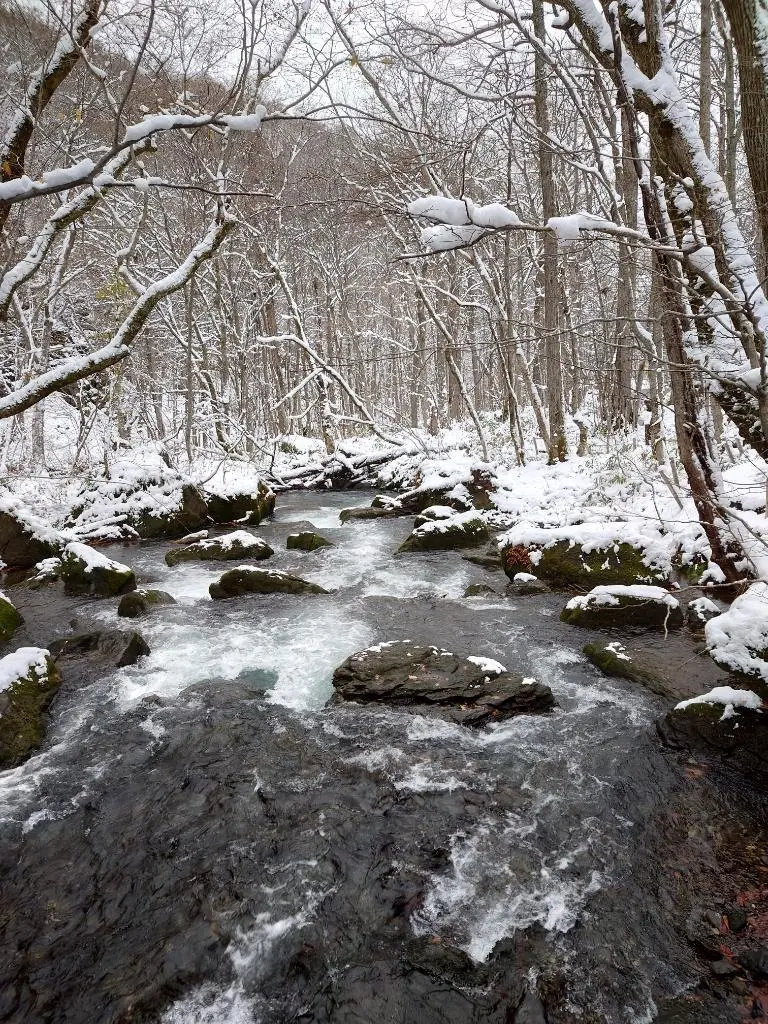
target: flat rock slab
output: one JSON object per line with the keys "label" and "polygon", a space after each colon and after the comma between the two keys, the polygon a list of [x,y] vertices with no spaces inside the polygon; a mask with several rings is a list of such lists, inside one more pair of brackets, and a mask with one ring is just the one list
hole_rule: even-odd
{"label": "flat rock slab", "polygon": [[414,644],[408,641],[396,641],[382,644],[354,654],[335,670],[333,678],[336,699],[410,707],[418,713],[435,715],[462,724],[479,727],[520,714],[545,712],[556,706],[550,687],[508,673],[503,667],[486,659],[479,658],[474,661],[434,647]]}
{"label": "flat rock slab", "polygon": [[251,593],[258,594],[286,593],[291,594],[329,594],[327,590],[298,576],[285,572],[241,566],[224,573],[219,580],[209,585],[210,596],[215,600],[236,597]]}

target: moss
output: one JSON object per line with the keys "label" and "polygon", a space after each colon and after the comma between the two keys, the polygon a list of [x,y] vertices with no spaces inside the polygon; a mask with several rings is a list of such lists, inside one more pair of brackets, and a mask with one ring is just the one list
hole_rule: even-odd
{"label": "moss", "polygon": [[[541,549],[541,557],[533,570],[536,575],[558,586],[578,585],[591,587],[597,585],[649,583],[664,585],[668,580],[665,573],[646,564],[641,550],[625,542],[585,553],[578,545],[565,540]],[[532,570],[516,568],[515,572]],[[510,572],[505,562],[505,571]]]}
{"label": "moss", "polygon": [[14,767],[22,762],[42,744],[46,725],[45,714],[62,681],[52,659],[48,657],[46,661],[46,671],[39,675],[33,667],[27,676],[21,678],[0,694],[0,768],[4,769]]}
{"label": "moss", "polygon": [[5,643],[10,639],[14,632],[23,622],[23,618],[12,603],[7,599],[0,597],[0,643]]}

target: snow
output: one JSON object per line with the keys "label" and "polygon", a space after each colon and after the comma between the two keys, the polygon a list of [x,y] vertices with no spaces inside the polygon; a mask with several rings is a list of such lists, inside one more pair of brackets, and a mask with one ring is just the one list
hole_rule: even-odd
{"label": "snow", "polygon": [[535,582],[539,579],[536,575],[525,572],[517,572],[513,578],[513,583],[526,583]]}
{"label": "snow", "polygon": [[631,662],[631,658],[626,655],[624,645],[618,641],[614,641],[606,645],[605,649],[612,654],[619,660],[629,662]]}
{"label": "snow", "polygon": [[557,238],[559,247],[565,250],[579,240],[582,223],[582,217],[578,214],[575,214],[566,216],[549,218],[545,226],[553,231]]}
{"label": "snow", "polygon": [[682,701],[675,706],[675,710],[683,710],[693,705],[702,704],[721,704],[725,706],[724,718],[732,717],[735,707],[742,707],[758,711],[762,706],[762,700],[758,694],[751,690],[739,689],[728,686],[714,687],[707,693]]}
{"label": "snow", "polygon": [[449,250],[473,244],[483,237],[485,229],[472,225],[436,225],[421,229],[420,240],[424,248],[436,252]]}
{"label": "snow", "polygon": [[203,549],[207,549],[213,547],[220,547],[226,550],[235,546],[239,546],[243,548],[257,549],[265,547],[266,541],[244,530],[238,530],[223,536],[206,540],[199,541],[197,546]]}
{"label": "snow", "polygon": [[0,692],[7,690],[17,681],[26,677],[33,671],[39,676],[44,676],[47,672],[47,665],[46,660],[50,655],[48,650],[36,647],[23,647],[0,659]]}
{"label": "snow", "polygon": [[670,609],[679,608],[679,601],[663,588],[649,585],[602,585],[594,588],[586,595],[575,596],[568,601],[566,605],[567,609],[587,608],[597,606],[619,606],[621,598],[629,598],[640,601],[657,603],[666,605]]}
{"label": "snow", "polygon": [[496,660],[482,656],[476,656],[472,655],[467,658],[468,661],[479,667],[484,674],[489,676],[494,675],[499,675],[506,672],[506,668]]}
{"label": "snow", "polygon": [[712,657],[720,664],[734,671],[738,671],[768,681],[768,663],[763,656],[768,650],[768,583],[757,582],[752,584],[746,592],[735,599],[728,610],[707,622],[705,628],[705,638]]}

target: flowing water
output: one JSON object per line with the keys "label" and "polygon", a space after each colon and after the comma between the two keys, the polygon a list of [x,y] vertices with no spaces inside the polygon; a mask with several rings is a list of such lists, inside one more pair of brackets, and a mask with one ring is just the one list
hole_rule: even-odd
{"label": "flowing water", "polygon": [[[140,580],[171,592],[179,604],[158,608],[138,623],[153,652],[134,666],[102,676],[66,675],[43,750],[20,768],[0,775],[3,958],[0,1020],[24,1022],[197,1024],[512,1021],[526,985],[543,976],[559,990],[560,1019],[633,1024],[654,1019],[657,999],[682,990],[692,977],[690,961],[657,897],[657,874],[671,854],[658,848],[657,814],[680,788],[680,771],[654,738],[657,700],[631,684],[605,679],[580,653],[585,635],[558,622],[562,597],[461,598],[468,583],[495,579],[453,553],[392,557],[411,520],[338,523],[350,494],[282,495],[275,518],[256,529],[277,551],[270,562],[335,590],[329,597],[271,596],[212,602],[207,587],[223,570],[219,563],[164,566],[162,544],[115,548],[108,553],[134,566]],[[550,684],[560,707],[552,714],[515,719],[479,732],[403,711],[330,704],[332,670],[351,652],[388,639],[409,639],[499,660],[511,670]],[[26,593],[27,642],[44,642],[71,629],[131,627],[115,617],[115,602],[74,600],[40,591]],[[337,545],[309,554],[285,551],[285,536],[308,522]]]}

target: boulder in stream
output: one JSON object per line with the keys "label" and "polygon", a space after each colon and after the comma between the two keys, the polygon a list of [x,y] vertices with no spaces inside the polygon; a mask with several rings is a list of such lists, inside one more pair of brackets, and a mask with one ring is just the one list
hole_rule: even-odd
{"label": "boulder in stream", "polygon": [[173,605],[177,603],[175,599],[165,591],[150,589],[139,589],[122,596],[117,608],[117,613],[119,617],[137,618],[148,614],[152,606]]}
{"label": "boulder in stream", "polygon": [[616,641],[609,643],[588,643],[582,649],[588,660],[608,676],[626,679],[644,686],[652,692],[662,696],[670,696],[670,685],[661,675],[638,663],[634,657],[628,654],[621,642]]}
{"label": "boulder in stream", "polygon": [[485,520],[475,511],[455,514],[450,518],[424,522],[421,526],[416,527],[399,548],[398,552],[420,552],[456,549],[475,546],[488,541],[490,534]]}
{"label": "boulder in stream", "polygon": [[648,548],[649,538],[637,535],[635,528],[625,523],[592,523],[563,527],[540,527],[523,521],[505,534],[501,543],[501,560],[503,568],[511,580],[520,572],[533,573],[554,586],[629,585],[643,583],[661,585],[668,583],[670,570],[664,564],[671,542],[666,536],[653,537],[654,548]]}
{"label": "boulder in stream", "polygon": [[213,521],[220,524],[238,522],[256,526],[265,518],[273,513],[275,504],[275,494],[262,480],[251,487],[240,485],[229,488],[223,487],[207,489],[204,493],[208,514]]}
{"label": "boulder in stream", "polygon": [[728,764],[749,777],[753,784],[768,786],[768,714],[764,709],[761,697],[751,690],[720,686],[706,693],[680,703],[657,722],[657,730],[662,740],[669,746],[702,753],[714,753],[720,755]]}
{"label": "boulder in stream", "polygon": [[685,614],[686,624],[692,631],[697,632],[704,630],[708,622],[712,619],[722,614],[722,609],[710,599],[702,596],[689,602],[685,610]]}
{"label": "boulder in stream", "polygon": [[333,684],[337,700],[408,707],[421,714],[435,715],[465,725],[479,727],[521,714],[546,712],[556,705],[550,688],[533,680],[513,675],[496,661],[482,657],[462,657],[451,652],[406,641],[393,641],[379,644],[350,656],[334,671]]}
{"label": "boulder in stream", "polygon": [[94,548],[82,543],[73,542],[64,547],[59,574],[64,583],[65,593],[72,595],[86,595],[104,597],[116,596],[137,589],[135,574],[128,566],[110,559]]}
{"label": "boulder in stream", "polygon": [[23,622],[23,618],[14,605],[4,593],[0,592],[0,644],[4,644],[10,639],[14,632]]}
{"label": "boulder in stream", "polygon": [[275,552],[266,541],[241,529],[220,537],[195,541],[182,546],[173,547],[165,555],[166,565],[174,566],[182,562],[198,560],[209,561],[239,560],[245,558],[261,560],[271,557]]}
{"label": "boulder in stream", "polygon": [[50,653],[57,662],[67,658],[83,659],[120,668],[135,664],[140,657],[150,654],[150,648],[140,633],[120,630],[104,630],[57,639],[49,644]]}
{"label": "boulder in stream", "polygon": [[210,597],[216,600],[236,597],[251,593],[262,594],[282,593],[299,595],[304,594],[328,594],[329,592],[320,586],[288,572],[255,568],[248,566],[239,566],[224,573],[219,580],[209,585]]}
{"label": "boulder in stream", "polygon": [[57,532],[36,516],[20,501],[5,493],[0,498],[0,560],[8,567],[14,569],[30,569],[42,560],[56,555],[60,544],[60,538]]}
{"label": "boulder in stream", "polygon": [[287,538],[286,546],[288,550],[299,550],[307,552],[311,552],[321,548],[333,546],[332,542],[313,531],[304,531],[294,534],[290,534]]}
{"label": "boulder in stream", "polygon": [[35,647],[24,647],[0,659],[0,768],[10,768],[19,764],[41,745],[45,731],[45,714],[61,682],[58,671],[48,650]]}
{"label": "boulder in stream", "polygon": [[678,600],[663,588],[643,585],[631,586],[596,586],[588,594],[571,598],[567,603],[560,616],[561,620],[570,624],[595,629],[618,627],[668,628],[680,628],[683,623],[683,614]]}

